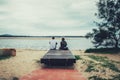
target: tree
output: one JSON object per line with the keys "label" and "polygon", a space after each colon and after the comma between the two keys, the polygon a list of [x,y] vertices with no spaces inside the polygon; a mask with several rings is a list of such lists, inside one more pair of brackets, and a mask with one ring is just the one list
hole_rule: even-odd
{"label": "tree", "polygon": [[93,29],[93,32],[91,33],[89,33],[85,36],[90,37],[92,36],[93,40],[94,41],[92,41],[94,45],[95,43],[95,47],[106,47],[119,48],[120,42],[120,0],[99,0],[99,2],[97,4],[98,9],[98,13],[96,13],[96,16],[102,21],[100,22],[94,22],[97,24],[98,28],[99,29]]}

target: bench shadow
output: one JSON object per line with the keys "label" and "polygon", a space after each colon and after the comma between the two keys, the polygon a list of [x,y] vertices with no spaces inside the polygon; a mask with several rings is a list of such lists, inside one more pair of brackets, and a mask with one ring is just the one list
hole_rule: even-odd
{"label": "bench shadow", "polygon": [[49,69],[47,68],[52,69],[75,69],[75,66],[73,64],[72,66],[70,65],[71,66],[65,65],[46,65],[42,64],[41,67],[43,69]]}

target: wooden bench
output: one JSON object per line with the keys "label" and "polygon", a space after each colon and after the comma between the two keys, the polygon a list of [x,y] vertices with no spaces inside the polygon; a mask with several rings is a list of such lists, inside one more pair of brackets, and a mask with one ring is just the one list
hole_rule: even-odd
{"label": "wooden bench", "polygon": [[71,66],[76,62],[75,55],[74,57],[70,50],[50,50],[42,57],[44,58],[41,58],[40,62],[45,64],[46,65],[53,66],[51,65],[65,66]]}

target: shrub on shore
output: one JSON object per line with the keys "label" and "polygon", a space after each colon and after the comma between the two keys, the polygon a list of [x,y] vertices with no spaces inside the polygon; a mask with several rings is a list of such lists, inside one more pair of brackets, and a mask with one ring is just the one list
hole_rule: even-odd
{"label": "shrub on shore", "polygon": [[92,49],[91,47],[90,49],[86,49],[85,52],[86,53],[111,53],[109,54],[119,53],[120,52],[120,48],[94,48]]}

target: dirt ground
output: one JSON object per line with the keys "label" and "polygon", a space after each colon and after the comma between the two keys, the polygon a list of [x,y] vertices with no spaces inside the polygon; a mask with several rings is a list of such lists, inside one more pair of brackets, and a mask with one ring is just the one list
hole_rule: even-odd
{"label": "dirt ground", "polygon": [[[33,71],[34,70],[41,68],[43,66],[37,61],[39,61],[42,56],[43,58],[43,55],[48,51],[43,50],[39,50],[23,49],[17,49],[17,53],[16,51],[17,55],[14,57],[12,57],[8,59],[2,60],[0,60],[0,78],[7,78],[5,79],[10,80],[14,77],[18,77],[19,78]],[[85,77],[87,78],[94,75],[101,76],[104,78],[104,77],[108,77],[109,79],[110,75],[115,74],[119,74],[119,73],[112,71],[106,68],[105,67],[106,72],[103,73],[99,71],[97,72],[91,71],[93,72],[85,72],[85,71],[88,66],[87,61],[91,61],[91,60],[95,62],[96,63],[100,63],[96,61],[89,58],[88,55],[103,56],[103,57],[106,56],[109,60],[120,61],[120,54],[100,54],[88,53],[84,53],[84,51],[76,50],[72,50],[73,55],[78,55],[83,58],[81,59],[83,60],[77,60],[75,64],[74,65],[74,69],[76,69],[81,72],[82,72]],[[120,70],[120,64],[116,65],[119,67]],[[102,69],[102,67],[96,66],[98,67]],[[84,62],[86,63],[83,63]]]}

